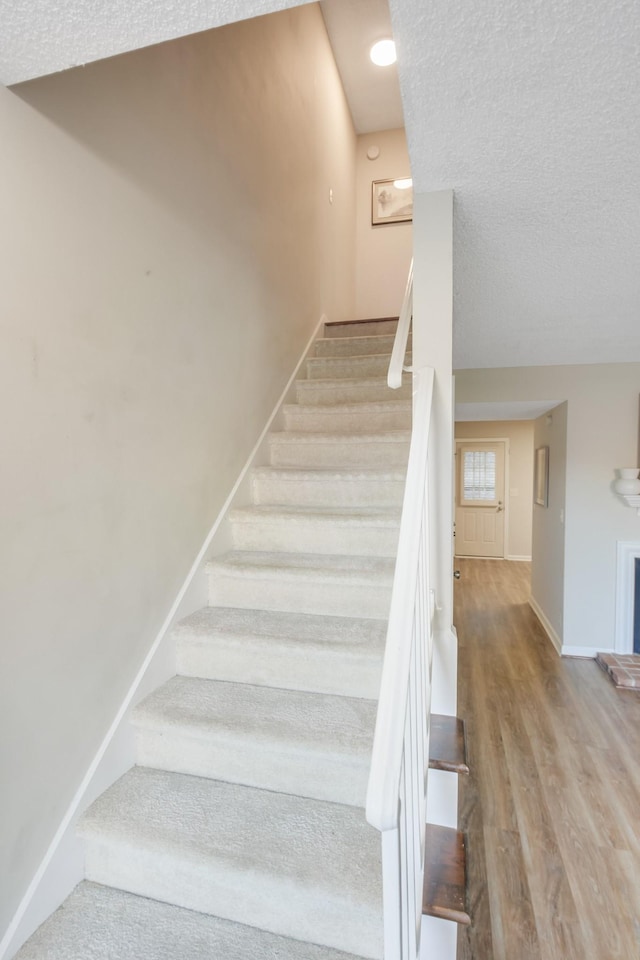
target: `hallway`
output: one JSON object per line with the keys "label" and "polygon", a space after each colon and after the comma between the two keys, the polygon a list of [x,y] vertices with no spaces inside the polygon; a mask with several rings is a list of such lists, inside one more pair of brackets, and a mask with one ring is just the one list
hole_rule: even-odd
{"label": "hallway", "polygon": [[559,658],[528,605],[530,564],[503,561],[459,559],[461,578],[456,584],[455,621],[459,638],[459,716],[466,720],[471,776],[460,780],[460,827],[468,836],[469,905],[473,924],[459,933],[458,960],[633,960],[640,957],[640,837],[638,807],[640,796],[640,694],[617,690],[593,660]]}

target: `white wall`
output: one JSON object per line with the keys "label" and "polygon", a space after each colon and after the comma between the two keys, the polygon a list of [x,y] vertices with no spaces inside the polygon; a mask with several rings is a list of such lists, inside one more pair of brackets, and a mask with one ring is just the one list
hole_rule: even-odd
{"label": "white wall", "polygon": [[509,441],[508,464],[508,488],[505,492],[505,500],[508,516],[508,527],[505,548],[506,558],[531,559],[532,527],[533,462],[533,421],[470,421],[455,423],[455,439],[505,438]]}
{"label": "white wall", "polygon": [[564,614],[565,532],[568,403],[563,403],[536,420],[534,426],[534,448],[548,447],[549,476],[548,481],[548,503],[546,507],[536,503],[533,508],[533,556],[531,586],[531,603],[558,649],[562,646]]}
{"label": "white wall", "polygon": [[[433,366],[435,373],[432,419],[429,446],[430,540],[430,574],[436,602],[434,622],[431,712],[456,716],[457,702],[457,639],[453,624],[453,389],[452,366],[453,254],[453,191],[440,191],[415,196],[414,209],[415,264],[414,277],[413,360],[414,371]],[[444,771],[429,771],[427,799],[427,821],[456,828],[458,817],[458,776]],[[457,933],[454,925],[432,917],[422,917],[422,953],[443,960],[455,960]]]}
{"label": "white wall", "polygon": [[418,195],[415,199],[415,252],[413,342],[413,370],[427,366],[435,368],[435,379],[429,451],[429,464],[431,541],[431,574],[437,605],[435,628],[437,640],[434,656],[434,712],[455,714],[457,698],[457,650],[450,633],[453,622],[453,390],[452,368],[453,230],[453,191],[440,191]]}
{"label": "white wall", "polygon": [[614,646],[616,540],[638,540],[640,520],[612,491],[615,467],[634,464],[637,454],[638,422],[638,394],[640,390],[640,363],[506,368],[463,370],[456,373],[456,399],[460,402],[485,402],[511,400],[568,400],[566,482],[564,593],[563,652],[590,655]]}
{"label": "white wall", "polygon": [[[412,222],[376,225],[371,224],[372,181],[411,176],[409,159],[404,128],[361,135],[357,139],[357,178],[356,182],[357,202],[356,237],[356,318],[368,318],[398,316],[402,302],[413,249]],[[376,145],[380,152],[377,159],[369,160],[367,156],[368,147]]]}
{"label": "white wall", "polygon": [[0,355],[3,455],[0,502],[2,572],[0,693],[2,740],[0,931],[5,928],[255,440],[320,315],[336,319],[353,316],[355,137],[319,10],[313,5],[150,48],[0,93],[0,179],[3,349]]}

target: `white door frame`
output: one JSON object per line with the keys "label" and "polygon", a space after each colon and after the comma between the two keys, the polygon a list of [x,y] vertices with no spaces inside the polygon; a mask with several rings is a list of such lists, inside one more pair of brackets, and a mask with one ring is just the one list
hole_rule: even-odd
{"label": "white door frame", "polygon": [[465,438],[455,437],[454,476],[455,480],[454,491],[454,511],[458,508],[459,475],[458,470],[458,451],[459,445],[470,443],[504,443],[504,534],[503,557],[493,559],[508,559],[510,552],[508,548],[509,540],[509,506],[510,502],[509,491],[509,476],[510,444],[509,437],[469,437]]}

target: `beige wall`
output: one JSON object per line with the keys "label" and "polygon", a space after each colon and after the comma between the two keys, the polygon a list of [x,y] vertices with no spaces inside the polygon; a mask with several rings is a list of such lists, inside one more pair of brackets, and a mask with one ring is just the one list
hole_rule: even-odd
{"label": "beige wall", "polygon": [[[371,225],[371,207],[372,181],[386,179],[406,177],[411,175],[405,132],[403,128],[362,135],[357,137],[357,205],[356,238],[357,259],[356,264],[356,314],[358,318],[398,316],[402,302],[412,253],[412,226],[410,222],[379,225]],[[372,161],[367,158],[367,149],[373,145],[379,146],[380,156]]]}
{"label": "beige wall", "polygon": [[533,473],[533,421],[484,421],[480,422],[456,422],[455,427],[455,439],[505,438],[509,440],[508,469],[508,488],[505,492],[508,512],[508,528],[505,549],[506,558],[526,559],[531,557]]}
{"label": "beige wall", "polygon": [[536,503],[533,512],[533,555],[531,593],[534,609],[543,615],[559,647],[563,636],[564,608],[564,579],[566,491],[566,470],[568,407],[566,401],[536,420],[534,426],[534,445],[536,450],[541,447],[548,447],[548,503],[546,507]]}
{"label": "beige wall", "polygon": [[4,930],[214,520],[323,310],[334,320],[353,315],[355,136],[317,5],[313,5],[162,45],[31,83],[11,92],[0,88],[0,179],[3,349],[0,353],[0,386],[3,415],[3,466],[1,478],[2,620],[2,779],[0,931]]}
{"label": "beige wall", "polygon": [[624,505],[612,490],[615,468],[634,463],[637,455],[638,419],[638,396],[640,389],[640,363],[534,367],[463,370],[456,373],[456,398],[458,402],[495,402],[507,400],[547,400],[568,401],[567,433],[564,583],[563,648],[565,652],[588,653],[612,647],[614,642],[616,545],[617,540],[638,540],[639,524],[635,512]]}

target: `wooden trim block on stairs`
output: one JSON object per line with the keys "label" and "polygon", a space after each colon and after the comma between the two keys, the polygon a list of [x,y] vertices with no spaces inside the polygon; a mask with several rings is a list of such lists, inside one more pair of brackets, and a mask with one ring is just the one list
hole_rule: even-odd
{"label": "wooden trim block on stairs", "polygon": [[462,774],[469,774],[467,759],[466,736],[464,720],[453,716],[431,714],[429,768]]}
{"label": "wooden trim block on stairs", "polygon": [[325,324],[325,328],[329,330],[340,327],[351,326],[368,323],[381,323],[399,320],[399,316],[393,316],[389,317],[364,318],[350,320],[332,321],[327,321]]}
{"label": "wooden trim block on stairs", "polygon": [[471,922],[466,907],[466,858],[464,834],[454,829],[431,824],[426,825],[426,856],[422,914],[467,925]]}

